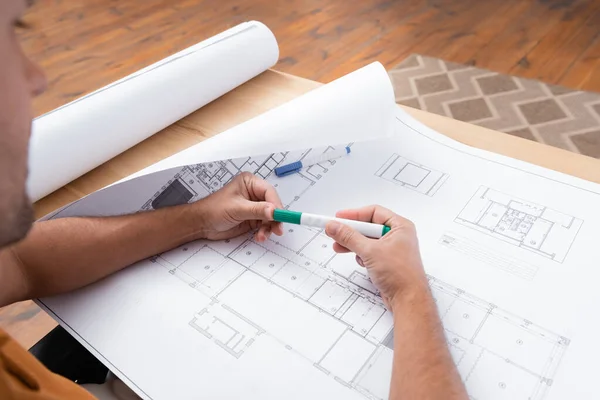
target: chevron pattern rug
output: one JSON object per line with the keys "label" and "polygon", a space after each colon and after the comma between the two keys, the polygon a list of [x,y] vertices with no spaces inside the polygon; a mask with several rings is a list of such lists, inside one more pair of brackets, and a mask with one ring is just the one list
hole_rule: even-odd
{"label": "chevron pattern rug", "polygon": [[396,102],[402,104],[507,133],[596,158],[600,158],[600,94],[574,90],[537,81],[501,74],[467,65],[456,64],[439,59],[420,55],[412,55],[388,72],[395,88]]}

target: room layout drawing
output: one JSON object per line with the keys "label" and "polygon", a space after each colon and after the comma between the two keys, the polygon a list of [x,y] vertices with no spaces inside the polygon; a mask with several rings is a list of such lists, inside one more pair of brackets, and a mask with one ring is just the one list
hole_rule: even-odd
{"label": "room layout drawing", "polygon": [[455,222],[487,234],[511,244],[551,259],[560,263],[564,261],[574,240],[584,221],[567,214],[501,192],[487,187],[481,186],[455,219]]}
{"label": "room layout drawing", "polygon": [[375,175],[388,181],[393,183],[432,197],[448,178],[447,174],[435,170],[402,157],[394,153],[377,171]]}
{"label": "room layout drawing", "polygon": [[[386,399],[388,395],[393,351],[393,322],[376,289],[352,255],[335,255],[331,247],[332,242],[321,230],[287,224],[285,235],[258,244],[249,235],[222,242],[196,241],[154,257],[152,261],[163,266],[172,274],[212,299],[211,304],[191,316],[190,326],[235,358],[243,357],[245,351],[264,335],[274,338],[289,350],[301,355],[307,362],[342,385],[349,387],[369,399]],[[557,367],[569,344],[568,339],[512,314],[433,277],[428,278],[445,329],[452,355],[472,399],[508,399],[541,400],[551,388]]]}
{"label": "room layout drawing", "polygon": [[209,339],[213,339],[215,344],[222,348],[233,356],[239,358],[252,344],[257,336],[265,332],[262,329],[254,324],[223,304],[213,301],[210,306],[199,311],[190,322],[190,326],[198,331]]}
{"label": "room layout drawing", "polygon": [[[386,360],[381,352],[391,353],[391,349],[383,344],[389,341],[392,324],[392,318],[370,280],[357,265],[335,255],[331,240],[320,230],[301,226],[285,225],[285,236],[272,238],[263,243],[256,243],[250,235],[220,242],[196,241],[153,257],[151,261],[165,267],[169,273],[184,281],[192,288],[211,298],[211,304],[192,316],[190,326],[234,357],[239,359],[262,336],[272,337],[338,383],[364,393],[367,398],[386,398],[390,379],[382,381],[375,367],[366,366],[373,356]],[[357,376],[366,368],[373,371],[364,374],[362,387]],[[373,397],[370,392],[382,394]]]}
{"label": "room layout drawing", "polygon": [[142,210],[148,210],[193,202],[217,191],[231,181],[233,177],[242,172],[249,172],[268,180],[278,191],[281,195],[284,206],[288,207],[300,198],[300,196],[326,175],[339,160],[333,160],[314,165],[284,179],[276,177],[273,171],[277,166],[300,160],[309,155],[322,154],[335,148],[330,146],[325,148],[319,148],[302,151],[284,152],[252,157],[210,162],[185,166],[180,169],[142,206]]}
{"label": "room layout drawing", "polygon": [[[358,265],[352,254],[336,254],[332,248],[333,242],[320,229],[284,224],[284,235],[259,243],[249,234],[223,241],[194,241],[149,259],[206,297],[209,303],[190,316],[189,325],[202,338],[209,341],[236,360],[242,360],[266,339],[276,343],[337,383],[371,400],[382,400],[388,398],[393,356],[393,319],[364,269]],[[472,399],[508,399],[541,400],[551,388],[556,370],[570,340],[430,276],[429,281],[445,329],[452,355]],[[305,156],[307,151],[295,154],[284,153],[190,166],[180,169],[141,209],[150,209],[193,201],[217,190],[242,171],[258,173],[278,188],[286,206],[296,201],[322,178],[334,164],[316,166],[295,176],[279,179],[271,173],[276,165]],[[390,158],[378,177],[397,180],[424,194],[433,195],[446,176],[430,169],[418,180],[408,173],[414,167],[422,168],[398,156]],[[453,245],[464,251],[475,251],[469,243],[457,242],[455,237]],[[291,184],[290,178],[299,180]],[[310,182],[303,186],[299,182]]]}
{"label": "room layout drawing", "polygon": [[507,312],[484,300],[480,299],[430,276],[430,285],[445,331],[451,353],[471,398],[476,399],[519,399],[536,400],[543,399],[553,385],[553,377],[571,340],[547,330],[527,320]]}

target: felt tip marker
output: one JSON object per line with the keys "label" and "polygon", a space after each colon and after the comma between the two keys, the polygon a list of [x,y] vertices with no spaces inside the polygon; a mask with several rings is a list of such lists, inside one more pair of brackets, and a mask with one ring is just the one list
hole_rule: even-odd
{"label": "felt tip marker", "polygon": [[315,156],[311,157],[307,157],[301,160],[288,164],[275,168],[275,173],[278,177],[282,177],[288,175],[299,172],[303,168],[311,167],[310,166],[342,157],[350,153],[350,147],[344,147],[325,152],[325,153]]}
{"label": "felt tip marker", "polygon": [[280,209],[275,209],[273,217],[275,221],[320,228],[325,228],[327,223],[334,220],[349,226],[356,230],[365,236],[372,238],[380,238],[392,229],[385,225],[378,224],[332,217]]}

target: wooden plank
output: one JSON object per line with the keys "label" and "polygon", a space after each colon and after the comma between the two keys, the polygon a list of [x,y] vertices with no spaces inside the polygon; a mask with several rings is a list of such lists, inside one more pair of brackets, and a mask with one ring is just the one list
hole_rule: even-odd
{"label": "wooden plank", "polygon": [[429,51],[429,53],[443,59],[463,64],[470,64],[474,63],[474,57],[477,52],[483,48],[501,32],[511,25],[514,20],[525,12],[532,4],[526,1],[507,1],[493,13],[489,13],[472,26],[467,26],[463,32],[457,31],[451,36],[451,40],[445,43],[444,47],[438,51]]}
{"label": "wooden plank", "polygon": [[[50,89],[35,101],[36,115],[50,110],[245,20],[256,19],[265,22],[274,32],[280,43],[280,60],[277,69],[312,79],[329,81],[375,60],[390,68],[414,51],[460,63],[475,63],[479,66],[507,74],[516,65],[516,73],[558,84],[567,69],[596,79],[591,70],[596,65],[583,55],[594,41],[598,28],[591,20],[592,10],[598,7],[598,1],[582,0],[572,2],[523,0],[401,0],[367,0],[351,2],[336,0],[233,0],[226,2],[219,0],[90,0],[83,3],[76,0],[36,1],[27,16],[34,28],[20,33],[27,53],[42,64],[48,73]],[[528,53],[529,67],[517,66]],[[572,74],[563,81],[580,83]]]}
{"label": "wooden plank", "polygon": [[493,70],[499,72],[506,73],[524,57],[560,20],[566,12],[564,8],[552,8],[550,4],[539,2],[528,2],[529,6],[523,13],[512,21],[481,49],[473,56],[473,64],[479,67]]}
{"label": "wooden plank", "polygon": [[585,49],[585,45],[597,35],[600,22],[600,2],[594,1],[587,3],[579,3],[577,7],[564,14],[560,21],[540,40],[538,44],[521,59],[509,72],[515,75],[530,78],[540,79],[546,81],[556,81],[569,67]]}
{"label": "wooden plank", "polygon": [[573,88],[584,90],[593,90],[590,88],[596,86],[593,75],[594,71],[600,70],[600,33],[598,33],[594,40],[582,54],[558,80],[558,84]]}
{"label": "wooden plank", "polygon": [[458,3],[459,6],[444,8],[436,22],[434,27],[430,29],[431,33],[428,35],[413,48],[414,52],[426,55],[437,55],[448,50],[448,49],[456,46],[460,47],[463,43],[468,41],[472,27],[484,23],[492,16],[501,15],[506,6],[511,1],[499,0],[489,0],[487,1],[474,3]]}
{"label": "wooden plank", "polygon": [[415,13],[406,23],[399,26],[388,33],[380,37],[368,47],[357,53],[343,63],[338,64],[327,70],[318,80],[326,82],[339,77],[370,63],[375,60],[380,62],[387,68],[391,68],[413,52],[419,41],[426,37],[429,31],[427,27],[430,21],[437,18],[439,15],[440,11],[436,9],[428,9]]}
{"label": "wooden plank", "polygon": [[591,72],[588,76],[588,78],[585,82],[584,86],[586,90],[600,92],[600,67],[599,69],[600,63],[596,62],[596,67],[591,70]]}

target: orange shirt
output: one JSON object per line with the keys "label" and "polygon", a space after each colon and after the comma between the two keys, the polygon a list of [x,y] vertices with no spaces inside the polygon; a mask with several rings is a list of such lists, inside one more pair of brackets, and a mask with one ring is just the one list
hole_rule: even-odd
{"label": "orange shirt", "polygon": [[34,356],[21,347],[4,332],[0,328],[0,400],[92,400],[96,398],[76,384],[47,370]]}

